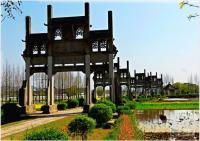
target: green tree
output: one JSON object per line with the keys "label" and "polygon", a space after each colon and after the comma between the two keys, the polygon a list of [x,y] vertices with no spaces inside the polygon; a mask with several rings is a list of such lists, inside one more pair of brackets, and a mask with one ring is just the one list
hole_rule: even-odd
{"label": "green tree", "polygon": [[97,87],[96,90],[96,94],[99,96],[103,96],[103,88],[101,87]]}
{"label": "green tree", "polygon": [[80,115],[82,116],[79,116],[72,121],[69,125],[68,128],[69,134],[71,134],[73,136],[81,135],[82,139],[82,140],[86,140],[87,138],[88,133],[92,131],[96,126],[96,121],[93,119],[84,115]]}

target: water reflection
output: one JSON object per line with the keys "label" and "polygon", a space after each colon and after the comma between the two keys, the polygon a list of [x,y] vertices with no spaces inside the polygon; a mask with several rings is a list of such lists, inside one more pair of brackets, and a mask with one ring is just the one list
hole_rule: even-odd
{"label": "water reflection", "polygon": [[[136,116],[139,121],[139,126],[143,131],[148,132],[199,132],[199,111],[197,110],[136,110]],[[167,120],[163,121],[162,119],[161,121],[161,115],[166,116]]]}

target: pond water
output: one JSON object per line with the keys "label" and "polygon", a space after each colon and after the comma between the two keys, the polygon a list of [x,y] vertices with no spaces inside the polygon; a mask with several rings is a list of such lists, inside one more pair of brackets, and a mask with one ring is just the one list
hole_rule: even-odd
{"label": "pond water", "polygon": [[164,101],[190,101],[190,99],[182,98],[168,98],[166,99],[162,100]]}
{"label": "pond water", "polygon": [[[147,132],[169,132],[173,133],[176,132],[180,132],[195,133],[199,132],[199,110],[137,110],[135,111],[136,115],[136,116],[139,122],[139,127],[142,131]],[[163,120],[163,115],[166,119],[167,120]]]}

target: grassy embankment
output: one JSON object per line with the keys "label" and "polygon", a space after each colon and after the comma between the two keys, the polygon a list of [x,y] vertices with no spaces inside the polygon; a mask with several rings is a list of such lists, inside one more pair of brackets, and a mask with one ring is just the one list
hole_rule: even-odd
{"label": "grassy embankment", "polygon": [[172,109],[177,110],[187,109],[191,109],[198,110],[199,108],[199,102],[197,101],[180,102],[153,102],[147,101],[149,102],[136,102],[136,109],[142,110],[145,109],[143,110],[150,109],[170,109],[168,110]]}

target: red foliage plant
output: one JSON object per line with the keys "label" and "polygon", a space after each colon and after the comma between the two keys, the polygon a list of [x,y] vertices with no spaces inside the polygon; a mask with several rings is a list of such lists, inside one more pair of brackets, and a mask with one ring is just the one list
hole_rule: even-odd
{"label": "red foliage plant", "polygon": [[134,132],[132,122],[129,116],[127,115],[122,115],[121,117],[122,121],[122,125],[121,123],[118,139],[121,140],[133,140],[134,134]]}

